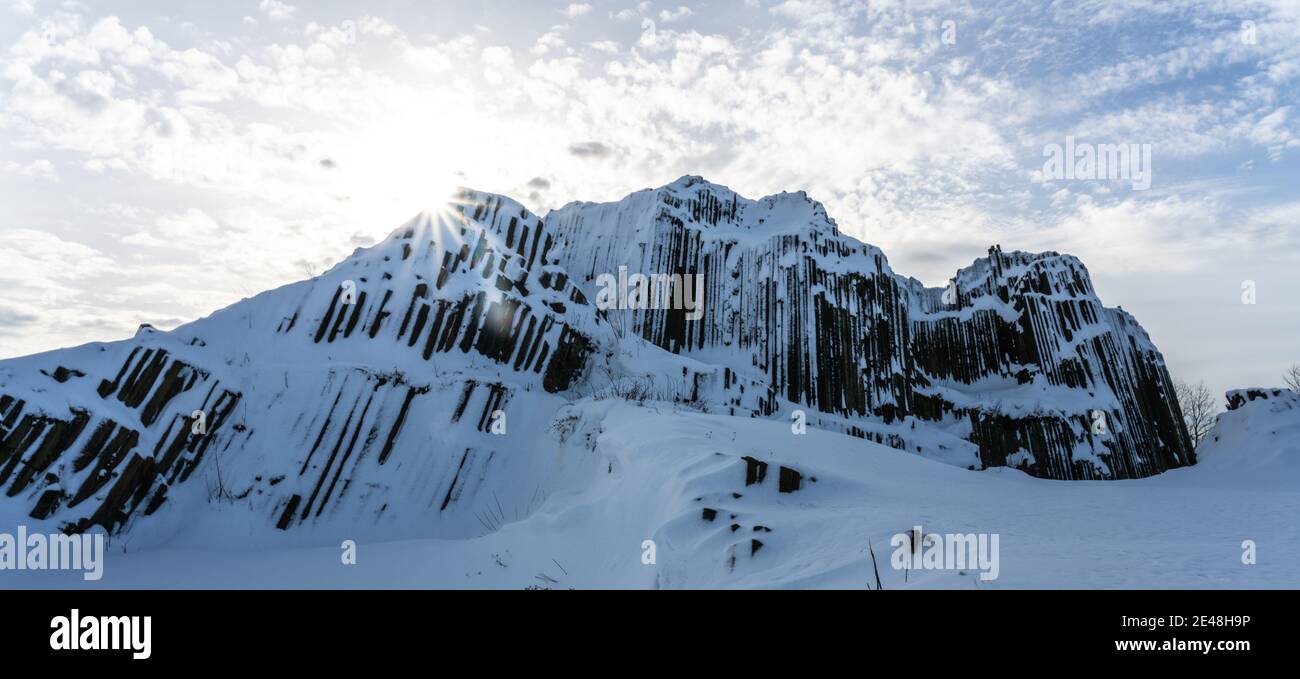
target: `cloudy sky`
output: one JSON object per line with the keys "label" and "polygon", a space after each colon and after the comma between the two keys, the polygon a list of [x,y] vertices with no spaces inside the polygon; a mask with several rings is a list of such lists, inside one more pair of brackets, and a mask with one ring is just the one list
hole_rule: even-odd
{"label": "cloudy sky", "polygon": [[[838,0],[716,0],[694,3],[590,0],[582,3],[233,0],[209,3],[0,0],[0,358],[130,335],[142,321],[169,328],[261,291],[320,271],[463,185],[514,196],[539,213],[573,200],[608,200],[695,173],[752,197],[801,188],[825,203],[844,231],[885,249],[895,270],[938,286],[996,242],[1010,249],[1070,251],[1087,263],[1104,302],[1133,311],[1162,349],[1177,378],[1207,381],[1213,389],[1275,383],[1300,349],[1300,1],[849,2]],[[1044,149],[1069,137],[1086,144],[1150,144],[1153,171],[1150,189],[1136,190],[1129,180],[1064,180],[1044,174]],[[1243,286],[1253,288],[1255,304],[1243,304]]]}

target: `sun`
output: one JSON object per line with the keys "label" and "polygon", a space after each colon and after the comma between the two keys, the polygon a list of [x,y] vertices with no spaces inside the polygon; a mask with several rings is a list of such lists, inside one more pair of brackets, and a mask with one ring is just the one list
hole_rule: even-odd
{"label": "sun", "polygon": [[465,164],[458,161],[468,156],[467,140],[459,137],[457,127],[404,114],[380,120],[350,136],[338,164],[337,181],[347,193],[350,207],[357,217],[370,222],[379,221],[384,224],[397,224],[421,212],[436,213],[446,209],[460,187],[467,183]]}

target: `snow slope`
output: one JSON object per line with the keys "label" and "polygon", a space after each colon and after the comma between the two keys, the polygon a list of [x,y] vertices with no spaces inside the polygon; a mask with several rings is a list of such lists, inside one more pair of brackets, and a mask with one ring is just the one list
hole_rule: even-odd
{"label": "snow slope", "polygon": [[[217,549],[220,534],[246,530],[245,509],[222,506],[193,537],[158,550],[110,555],[101,583],[85,584],[75,573],[0,573],[0,587],[154,587],[755,588],[862,588],[875,584],[868,544],[875,553],[884,588],[1133,587],[1291,587],[1300,577],[1300,538],[1293,526],[1300,504],[1300,488],[1225,487],[1214,482],[1216,470],[1198,466],[1147,479],[1122,481],[1060,481],[1037,479],[1014,470],[969,471],[835,433],[814,430],[797,437],[783,422],[709,415],[663,403],[641,406],[608,400],[579,402],[565,409],[576,423],[566,444],[545,453],[587,481],[550,494],[533,513],[476,536],[453,539],[428,538],[384,543],[358,537],[357,565],[343,566],[338,545],[302,549]],[[916,525],[937,533],[999,533],[1001,573],[995,581],[979,581],[975,571],[900,571],[890,568],[891,537]],[[1256,565],[1242,565],[1240,543],[1254,539],[1262,556]],[[656,564],[642,564],[646,539],[656,542]],[[787,492],[781,492],[781,466],[800,475],[796,490],[787,471]],[[760,483],[746,457],[768,465]],[[1232,423],[1220,423],[1221,437],[1235,436]]]}
{"label": "snow slope", "polygon": [[[521,443],[540,438],[565,400],[560,396],[586,371],[597,346],[613,344],[613,334],[549,258],[553,239],[534,216],[509,199],[466,192],[444,212],[418,216],[377,246],[359,251],[318,278],[273,290],[166,333],[144,328],[133,340],[86,346],[0,362],[0,505],[73,532],[97,528],[128,536],[137,549],[159,544],[184,531],[213,505],[239,503],[257,514],[259,527],[275,532],[279,544],[313,544],[350,530],[399,539],[435,526],[441,535],[458,536],[478,531],[480,513],[497,501],[526,506],[548,486],[571,482],[542,458],[519,454]],[[491,433],[497,420],[518,438],[511,439]]]}

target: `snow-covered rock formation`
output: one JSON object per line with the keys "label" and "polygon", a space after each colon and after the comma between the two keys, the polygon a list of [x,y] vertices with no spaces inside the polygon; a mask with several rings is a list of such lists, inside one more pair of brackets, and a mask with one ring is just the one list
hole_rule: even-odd
{"label": "snow-covered rock formation", "polygon": [[1198,466],[1222,482],[1243,482],[1253,487],[1277,487],[1289,489],[1300,487],[1300,394],[1285,388],[1250,388],[1228,391],[1227,396],[1227,411],[1219,414],[1214,426],[1197,448]]}
{"label": "snow-covered rock formation", "polygon": [[[612,399],[664,403],[725,416],[789,418],[801,410],[809,423],[971,469],[1010,465],[1037,476],[1061,479],[1139,478],[1195,461],[1160,354],[1131,315],[1101,306],[1082,263],[1066,255],[991,252],[955,276],[949,289],[930,289],[892,272],[882,251],[842,234],[820,205],[799,192],[752,201],[697,177],[685,177],[660,189],[638,192],[615,204],[572,204],[541,219],[508,198],[466,190],[447,209],[420,215],[374,247],[358,251],[322,276],[265,293],[167,333],[143,326],[134,338],[0,362],[0,505],[71,532],[98,527],[142,545],[158,543],[210,513],[237,507],[250,524],[240,539],[313,542],[323,537],[460,537],[480,534],[534,511],[551,494],[580,489],[593,474],[618,474],[615,461],[591,458],[600,426],[573,402]],[[698,319],[682,308],[609,310],[596,307],[597,280],[624,267],[633,273],[703,275],[705,300]]]}
{"label": "snow-covered rock formation", "polygon": [[599,274],[626,266],[631,272],[704,274],[705,316],[691,321],[682,310],[640,310],[610,317],[630,332],[670,351],[701,357],[768,385],[783,404],[814,410],[818,424],[974,468],[1012,465],[1034,475],[1061,479],[1142,477],[1194,462],[1193,454],[1162,357],[1135,319],[1121,310],[1104,308],[1094,291],[1086,268],[1074,257],[1052,253],[1004,253],[998,247],[956,274],[948,289],[929,289],[892,271],[882,251],[842,234],[821,205],[800,192],[752,201],[697,177],[684,177],[663,188],[638,192],[615,204],[571,204],[547,216],[563,243],[560,262],[587,290]]}

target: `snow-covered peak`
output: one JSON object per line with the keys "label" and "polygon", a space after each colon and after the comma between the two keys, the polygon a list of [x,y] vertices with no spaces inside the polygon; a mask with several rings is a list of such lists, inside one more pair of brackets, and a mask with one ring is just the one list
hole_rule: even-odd
{"label": "snow-covered peak", "polygon": [[456,190],[445,205],[418,213],[389,234],[376,248],[385,249],[411,242],[437,242],[445,238],[455,239],[463,237],[466,230],[473,225],[484,227],[491,233],[506,237],[510,237],[512,229],[520,231],[525,227],[534,230],[543,228],[540,219],[519,202],[506,196],[462,187]]}
{"label": "snow-covered peak", "polygon": [[666,190],[672,191],[683,190],[699,185],[705,185],[724,190],[727,188],[710,182],[700,175],[684,175],[660,188]]}
{"label": "snow-covered peak", "polygon": [[545,221],[562,229],[581,223],[587,233],[596,238],[617,236],[609,232],[632,230],[644,235],[660,224],[700,232],[704,237],[749,241],[760,240],[784,233],[802,234],[814,231],[827,236],[838,236],[838,228],[821,203],[811,199],[804,191],[778,193],[755,200],[744,197],[726,186],[714,183],[696,175],[687,175],[661,187],[637,191],[616,202],[608,203],[577,202],[568,204],[548,214]]}
{"label": "snow-covered peak", "polygon": [[1093,289],[1089,273],[1083,263],[1076,256],[1050,251],[1039,252],[1005,251],[996,245],[989,248],[988,255],[974,260],[971,265],[958,270],[953,279],[960,290],[964,291],[979,288],[994,290],[1000,285],[1024,285],[1024,291],[1042,294],[1065,294],[1072,297],[1092,295]]}

